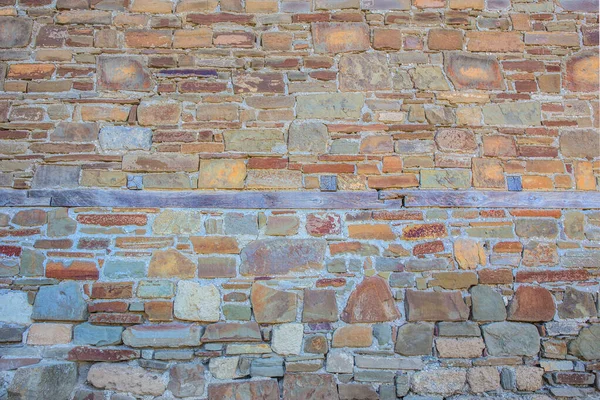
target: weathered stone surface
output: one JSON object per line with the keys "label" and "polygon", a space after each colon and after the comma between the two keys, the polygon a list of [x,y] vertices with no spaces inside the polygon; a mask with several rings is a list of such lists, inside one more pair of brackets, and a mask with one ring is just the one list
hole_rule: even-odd
{"label": "weathered stone surface", "polygon": [[526,366],[516,366],[515,369],[516,381],[516,385],[518,390],[523,391],[533,392],[538,390],[542,388],[543,382],[543,377],[544,371],[542,368]]}
{"label": "weathered stone surface", "polygon": [[318,119],[329,119],[333,118],[348,119],[356,119],[360,117],[364,99],[363,95],[358,93],[334,93],[330,94],[319,94],[303,95],[297,96],[297,102],[296,109],[298,118],[307,119],[313,118]]}
{"label": "weathered stone surface", "polygon": [[26,366],[22,367],[17,370],[13,379],[8,387],[8,398],[16,400],[19,399],[40,399],[69,400],[72,392],[77,382],[77,367],[75,363],[55,361],[43,364]]}
{"label": "weathered stone surface", "polygon": [[436,348],[440,357],[445,358],[476,358],[481,357],[485,346],[483,339],[482,338],[471,338],[436,338]]}
{"label": "weathered stone surface", "polygon": [[251,301],[255,319],[259,323],[280,323],[291,322],[296,319],[297,301],[297,294],[274,289],[258,283],[252,284]]}
{"label": "weathered stone surface", "polygon": [[481,243],[472,239],[458,238],[454,242],[454,256],[460,268],[467,270],[475,269],[479,265],[486,266],[486,259],[485,252]]}
{"label": "weathered stone surface", "polygon": [[502,297],[499,293],[488,286],[478,285],[470,289],[471,296],[472,308],[472,319],[475,321],[502,321],[506,319],[507,314],[504,302]]}
{"label": "weathered stone surface", "polygon": [[167,250],[160,250],[153,253],[148,270],[148,277],[173,278],[171,277],[184,278],[194,278],[196,274],[196,265],[188,258],[178,251],[173,249]]}
{"label": "weathered stone surface", "polygon": [[467,372],[467,380],[472,391],[476,393],[482,393],[496,390],[500,388],[500,375],[496,366],[481,366],[479,367],[470,368]]}
{"label": "weathered stone surface", "polygon": [[387,90],[391,89],[391,75],[386,56],[382,54],[368,53],[353,54],[343,55],[339,61],[340,79],[340,89],[343,91],[370,91]]}
{"label": "weathered stone surface", "polygon": [[221,297],[218,288],[213,285],[202,286],[196,282],[186,281],[178,281],[177,288],[174,304],[174,313],[177,318],[184,320],[195,321],[214,322],[220,320],[220,311]]}
{"label": "weathered stone surface", "polygon": [[202,337],[202,342],[231,342],[242,341],[246,342],[261,341],[262,337],[260,333],[259,325],[255,322],[239,323],[226,322],[222,323],[219,323],[208,325]]}
{"label": "weathered stone surface", "polygon": [[166,209],[157,215],[152,226],[153,233],[160,235],[165,235],[172,234],[176,235],[185,234],[191,234],[199,232],[201,228],[201,214],[194,211],[178,211],[170,209]]}
{"label": "weathered stone surface", "polygon": [[326,153],[329,136],[326,125],[320,122],[314,121],[310,121],[294,120],[290,125],[288,133],[288,149],[290,153],[295,153],[302,154],[306,153],[313,154],[321,154]]}
{"label": "weathered stone surface", "polygon": [[303,299],[303,307],[302,322],[312,323],[327,322],[335,322],[338,318],[338,310],[335,291],[331,290],[317,290],[305,289]]}
{"label": "weathered stone surface", "polygon": [[445,128],[437,130],[435,137],[435,141],[438,149],[444,152],[459,153],[471,153],[477,150],[477,144],[475,138],[475,136],[471,130],[454,128]]}
{"label": "weathered stone surface", "polygon": [[333,335],[332,343],[332,347],[336,348],[343,347],[370,347],[373,340],[372,327],[363,325],[347,325],[336,329]]}
{"label": "weathered stone surface", "polygon": [[326,243],[324,240],[312,239],[267,239],[250,242],[242,251],[241,258],[240,273],[244,275],[283,275],[293,272],[302,272],[306,270],[314,269],[319,270],[323,268],[324,258]]}
{"label": "weathered stone surface", "polygon": [[73,332],[73,340],[74,344],[83,345],[103,346],[116,345],[121,344],[121,335],[124,328],[120,326],[109,326],[95,325],[88,323],[84,323],[75,326]]}
{"label": "weathered stone surface", "polygon": [[417,393],[429,395],[439,395],[448,396],[462,392],[463,388],[466,383],[466,372],[463,370],[440,369],[436,370],[420,371],[414,374],[411,384],[411,389]]}
{"label": "weathered stone surface", "polygon": [[349,22],[341,23],[317,22],[312,25],[312,32],[314,49],[318,53],[336,53],[367,50],[370,46],[369,33],[368,25],[364,23]]}
{"label": "weathered stone surface", "polygon": [[396,305],[390,289],[386,281],[383,278],[376,276],[364,278],[363,280],[350,295],[348,302],[341,316],[342,320],[349,323],[366,323],[390,321],[400,318],[400,314]]}
{"label": "weathered stone surface", "polygon": [[322,399],[338,399],[337,387],[334,380],[333,375],[327,374],[285,374],[283,382],[283,398],[291,400]]}
{"label": "weathered stone surface", "polygon": [[411,76],[417,89],[424,90],[436,90],[443,91],[450,90],[450,87],[440,67],[434,66],[420,66],[410,71]]}
{"label": "weathered stone surface", "polygon": [[359,384],[353,383],[355,384],[339,384],[338,386],[339,400],[347,399],[362,399],[366,400],[373,399],[377,400],[381,398],[371,384]]}
{"label": "weathered stone surface", "polygon": [[354,366],[354,357],[352,353],[348,351],[339,349],[333,349],[327,353],[326,367],[326,371],[332,373],[352,373]]}
{"label": "weathered stone surface", "polygon": [[32,188],[39,189],[62,188],[73,188],[78,186],[79,179],[81,168],[77,166],[47,165],[39,165],[37,168],[32,181]]}
{"label": "weathered stone surface", "polygon": [[167,347],[198,346],[200,343],[200,338],[202,331],[201,327],[197,325],[188,325],[187,324],[177,324],[145,325],[132,326],[126,329],[123,333],[122,338],[125,345],[132,347]]}
{"label": "weathered stone surface", "polygon": [[147,91],[153,89],[154,83],[149,72],[143,63],[141,58],[133,56],[109,56],[108,55],[98,57],[98,76],[97,80],[99,89],[104,90],[116,91],[120,90]]}
{"label": "weathered stone surface", "polygon": [[89,369],[87,377],[87,381],[93,386],[101,389],[128,392],[138,395],[150,395],[157,396],[163,394],[166,389],[166,385],[158,374],[147,371],[140,367],[119,363],[96,363]]}
{"label": "weathered stone surface", "polygon": [[469,313],[469,308],[465,303],[460,292],[425,292],[410,290],[406,290],[407,314],[408,321],[460,321],[468,319]]}
{"label": "weathered stone surface", "polygon": [[246,166],[243,160],[236,160],[217,159],[213,160],[201,160],[198,181],[198,188],[213,189],[240,189],[244,187],[244,183],[246,176]]}
{"label": "weathered stone surface", "polygon": [[109,259],[102,268],[102,273],[105,278],[111,280],[125,280],[129,279],[142,278],[145,276],[146,268],[146,262],[139,260],[117,259]]}
{"label": "weathered stone surface", "polygon": [[241,382],[225,383],[211,383],[208,387],[208,398],[211,399],[236,400],[240,399],[257,400],[279,400],[279,389],[276,379],[269,379],[265,380],[257,380]]}
{"label": "weathered stone surface", "polygon": [[535,326],[530,324],[510,322],[495,322],[482,327],[484,337],[488,353],[493,356],[532,356],[538,353],[540,348],[540,336]]}
{"label": "weathered stone surface", "polygon": [[10,291],[2,291],[0,294],[0,322],[20,324],[30,324],[33,310],[31,305],[29,304],[27,294],[26,292]]}
{"label": "weathered stone surface", "polygon": [[250,373],[252,377],[284,377],[284,361],[283,357],[271,357],[269,358],[257,358],[252,360],[250,368]]}
{"label": "weathered stone surface", "polygon": [[484,122],[489,125],[529,126],[541,125],[541,108],[539,102],[513,102],[511,103],[505,103],[486,105],[483,108],[483,112]]}
{"label": "weathered stone surface", "polygon": [[600,358],[600,341],[597,339],[600,338],[600,325],[593,324],[581,329],[577,337],[569,343],[569,353],[573,354],[586,360],[594,360]]}
{"label": "weathered stone surface", "polygon": [[192,154],[177,154],[170,153],[146,155],[147,154],[128,153],[123,156],[123,171],[138,172],[176,172],[180,171],[197,172],[199,164],[199,159],[198,155]]}
{"label": "weathered stone surface", "polygon": [[597,315],[596,304],[592,293],[576,289],[572,287],[566,287],[562,303],[558,307],[558,314],[561,319],[586,318],[592,317]]}
{"label": "weathered stone surface", "polygon": [[31,345],[53,345],[70,343],[72,336],[72,325],[68,324],[52,323],[36,323],[31,326],[28,332],[27,339],[27,343]]}
{"label": "weathered stone surface", "polygon": [[104,151],[135,150],[149,150],[152,144],[152,130],[149,128],[120,126],[105,126],[99,131],[98,139],[101,147]]}
{"label": "weathered stone surface", "polygon": [[451,52],[445,59],[445,67],[447,75],[456,89],[500,90],[504,88],[503,80],[498,61],[494,56],[485,56],[466,53],[459,53]]}
{"label": "weathered stone surface", "polygon": [[395,347],[395,352],[405,356],[410,356],[431,355],[433,344],[434,324],[419,322],[417,323],[406,323],[399,327]]}
{"label": "weathered stone surface", "polygon": [[2,16],[0,19],[0,48],[7,49],[23,47],[26,47],[30,40],[33,24],[33,20],[22,17],[23,16],[18,17]]}
{"label": "weathered stone surface", "polygon": [[176,364],[170,369],[169,376],[169,382],[167,388],[177,397],[185,397],[202,396],[205,391],[204,367],[200,364]]}
{"label": "weathered stone surface", "polygon": [[23,338],[23,334],[26,330],[26,326],[16,325],[4,323],[0,323],[0,343],[6,343],[21,342]]}
{"label": "weathered stone surface", "polygon": [[21,253],[20,262],[20,275],[25,276],[42,276],[44,273],[44,269],[43,265],[45,258],[44,254],[40,251],[26,248],[24,248]]}
{"label": "weathered stone surface", "polygon": [[517,290],[509,306],[508,313],[508,319],[514,321],[532,322],[545,321],[549,321],[553,319],[555,312],[555,306],[552,294],[546,289],[542,287],[530,286],[520,286]]}
{"label": "weathered stone surface", "polygon": [[303,339],[304,325],[297,323],[290,323],[274,326],[272,334],[272,348],[275,353],[283,355],[289,355],[300,354]]}
{"label": "weathered stone surface", "polygon": [[600,132],[594,129],[567,129],[562,130],[559,138],[560,142],[560,149],[561,153],[564,157],[585,158],[591,159],[600,155]]}
{"label": "weathered stone surface", "polygon": [[62,282],[57,285],[40,287],[35,299],[33,308],[32,319],[39,320],[72,321],[85,321],[88,315],[86,303],[82,295],[81,290],[78,284],[74,282]]}
{"label": "weathered stone surface", "polygon": [[249,153],[271,153],[278,154],[286,152],[286,144],[284,140],[284,133],[278,129],[268,129],[263,129],[225,130],[223,134],[226,151]]}
{"label": "weathered stone surface", "polygon": [[594,13],[598,11],[597,6],[593,0],[562,0],[558,2],[566,11],[585,12]]}
{"label": "weathered stone surface", "polygon": [[232,379],[236,377],[237,373],[237,369],[239,362],[240,357],[221,357],[211,358],[209,364],[209,370],[212,375],[217,379]]}
{"label": "weathered stone surface", "polygon": [[585,92],[589,92],[596,91],[600,83],[599,71],[600,67],[600,63],[598,50],[587,50],[575,54],[566,60],[566,77],[564,81],[565,88],[572,91]]}

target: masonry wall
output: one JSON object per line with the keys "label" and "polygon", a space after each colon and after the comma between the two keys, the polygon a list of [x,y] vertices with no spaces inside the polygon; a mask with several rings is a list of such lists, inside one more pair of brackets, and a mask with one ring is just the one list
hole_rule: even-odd
{"label": "masonry wall", "polygon": [[596,0],[521,1],[489,0],[0,0],[0,400],[101,400],[160,399],[258,400],[441,399],[529,399],[600,398],[600,151],[598,5]]}

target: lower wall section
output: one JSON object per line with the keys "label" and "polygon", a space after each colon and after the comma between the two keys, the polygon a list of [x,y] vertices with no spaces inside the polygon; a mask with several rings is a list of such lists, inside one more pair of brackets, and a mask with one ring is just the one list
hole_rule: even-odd
{"label": "lower wall section", "polygon": [[65,208],[4,208],[0,210],[0,399],[124,399],[140,398],[282,399],[434,399],[463,394],[470,399],[486,395],[514,398],[596,397],[600,367],[600,327],[598,316],[598,287],[600,268],[600,210],[455,209],[339,210],[334,211]]}

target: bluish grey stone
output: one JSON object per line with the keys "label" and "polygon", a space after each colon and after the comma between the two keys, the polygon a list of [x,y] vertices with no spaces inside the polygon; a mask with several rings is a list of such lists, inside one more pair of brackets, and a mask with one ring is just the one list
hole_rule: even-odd
{"label": "bluish grey stone", "polygon": [[32,318],[36,320],[75,321],[86,321],[88,315],[87,306],[78,284],[71,281],[62,282],[57,285],[40,287],[34,303]]}
{"label": "bluish grey stone", "polygon": [[103,150],[148,150],[151,148],[152,140],[152,130],[148,128],[124,126],[106,126],[101,129],[99,135],[99,142]]}
{"label": "bluish grey stone", "polygon": [[107,326],[93,325],[89,323],[84,323],[79,325],[75,326],[73,334],[74,336],[73,340],[75,344],[80,345],[106,346],[111,345],[116,345],[121,343],[121,335],[124,328],[119,326]]}
{"label": "bluish grey stone", "polygon": [[405,356],[429,355],[432,353],[434,325],[430,323],[416,322],[418,323],[406,323],[398,328],[397,338],[395,348],[395,352]]}
{"label": "bluish grey stone", "polygon": [[34,189],[57,188],[76,188],[79,184],[79,178],[81,167],[77,166],[49,165],[41,165],[36,168],[31,186]]}
{"label": "bluish grey stone", "polygon": [[354,369],[354,380],[361,382],[372,382],[393,383],[395,378],[395,370],[370,370]]}
{"label": "bluish grey stone", "polygon": [[226,234],[243,235],[258,235],[258,225],[257,218],[255,214],[227,213],[224,217],[224,226]]}
{"label": "bluish grey stone", "polygon": [[391,287],[399,288],[408,287],[414,287],[416,281],[415,276],[416,275],[410,272],[395,272],[390,275],[389,282]]}
{"label": "bluish grey stone", "polygon": [[137,291],[137,296],[141,298],[168,298],[173,297],[174,293],[174,283],[170,281],[160,280],[155,281],[140,281]]}
{"label": "bluish grey stone", "polygon": [[156,350],[154,353],[154,358],[157,360],[188,360],[192,359],[194,355],[194,351],[185,349],[183,350]]}
{"label": "bluish grey stone", "polygon": [[377,340],[380,346],[385,345],[391,342],[392,330],[391,325],[386,323],[378,324],[373,326],[373,334]]}
{"label": "bluish grey stone", "polygon": [[13,379],[8,388],[9,398],[13,400],[46,399],[59,400],[69,400],[73,390],[77,381],[77,368],[75,363],[67,362],[54,362],[50,363],[40,364],[22,367],[17,370]]}
{"label": "bluish grey stone", "polygon": [[469,320],[464,322],[440,322],[438,325],[438,335],[444,337],[461,337],[459,336],[468,337],[477,337],[481,336],[481,331],[478,324]]}
{"label": "bluish grey stone", "polygon": [[134,261],[115,259],[113,259],[106,262],[103,268],[103,274],[105,278],[112,279],[122,279],[141,278],[145,277],[146,262],[138,260]]}
{"label": "bluish grey stone", "polygon": [[143,189],[143,176],[139,175],[134,175],[130,174],[128,175],[127,176],[127,188],[131,190],[139,190]]}
{"label": "bluish grey stone", "polygon": [[283,362],[283,357],[272,357],[270,358],[257,358],[251,361],[250,373],[253,377],[257,376],[270,377],[283,377],[284,373]]}
{"label": "bluish grey stone", "polygon": [[44,270],[43,263],[45,258],[43,253],[40,251],[27,248],[23,248],[21,255],[20,262],[20,275],[29,277],[32,276],[44,276]]}
{"label": "bluish grey stone", "polygon": [[505,305],[502,297],[499,293],[488,286],[478,285],[471,288],[472,310],[472,319],[475,321],[502,321],[506,319],[507,315]]}
{"label": "bluish grey stone", "polygon": [[589,326],[582,328],[577,336],[569,345],[569,351],[570,353],[586,360],[593,360],[600,359],[600,342],[598,339],[600,336],[600,324],[593,324]]}
{"label": "bluish grey stone", "polygon": [[410,376],[406,374],[396,375],[396,382],[395,380],[396,388],[396,395],[399,397],[403,397],[407,395],[410,389]]}
{"label": "bluish grey stone", "polygon": [[511,391],[516,389],[516,375],[514,370],[509,368],[503,368],[501,372],[500,378],[501,386],[506,390],[511,390]]}
{"label": "bluish grey stone", "polygon": [[321,176],[320,177],[320,190],[322,191],[329,192],[333,192],[337,191],[337,176],[333,175],[323,175]]}
{"label": "bluish grey stone", "polygon": [[520,176],[507,176],[506,178],[508,190],[511,191],[522,191],[522,181]]}
{"label": "bluish grey stone", "polygon": [[0,323],[0,342],[22,342],[23,333],[25,332],[26,328],[25,326],[16,325]]}
{"label": "bluish grey stone", "polygon": [[28,294],[25,292],[13,290],[9,291],[7,290],[0,290],[0,322],[19,324],[27,325],[31,323],[32,307],[28,300]]}
{"label": "bluish grey stone", "polygon": [[390,384],[385,384],[380,386],[379,393],[379,399],[382,400],[396,400],[396,390],[394,385]]}
{"label": "bluish grey stone", "polygon": [[483,326],[483,333],[488,353],[493,356],[534,356],[539,352],[540,346],[540,337],[537,329],[534,325],[525,323],[505,322],[496,322]]}

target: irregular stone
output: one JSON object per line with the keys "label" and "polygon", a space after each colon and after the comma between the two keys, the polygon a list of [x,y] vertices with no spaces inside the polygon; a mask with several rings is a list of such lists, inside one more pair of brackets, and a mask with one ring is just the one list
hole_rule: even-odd
{"label": "irregular stone", "polygon": [[86,322],[75,326],[73,332],[73,340],[74,344],[81,345],[104,346],[117,345],[121,343],[121,335],[124,329],[122,326],[110,326],[94,325]]}
{"label": "irregular stone", "polygon": [[558,314],[561,319],[590,318],[597,315],[596,304],[592,293],[584,291],[580,291],[567,285],[562,303],[558,307]]}
{"label": "irregular stone", "polygon": [[179,324],[142,325],[128,327],[123,333],[122,338],[125,345],[136,348],[143,347],[171,347],[194,346],[199,346],[202,329],[199,325],[187,325]]}
{"label": "irregular stone", "polygon": [[338,320],[338,310],[335,291],[333,290],[318,290],[304,289],[302,322],[308,323],[329,322],[334,322]]}
{"label": "irregular stone", "polygon": [[280,400],[279,389],[276,379],[269,379],[265,380],[259,380],[240,382],[212,383],[208,385],[208,399],[233,400],[237,400],[241,399],[248,400]]}
{"label": "irregular stone", "polygon": [[467,379],[472,392],[479,393],[494,391],[500,388],[500,375],[496,366],[481,366],[468,369],[467,374]]}
{"label": "irregular stone", "polygon": [[8,398],[12,400],[23,399],[38,399],[69,400],[77,382],[77,367],[75,363],[67,362],[59,362],[53,361],[42,364],[32,365],[22,367],[17,370],[8,388]]}
{"label": "irregular stone", "polygon": [[272,348],[275,353],[283,355],[287,355],[300,354],[303,339],[304,325],[299,323],[290,323],[274,326],[272,334]]}
{"label": "irregular stone", "polygon": [[436,338],[436,348],[440,358],[477,358],[481,357],[485,346],[483,339],[482,338],[471,338]]}
{"label": "irregular stone", "polygon": [[409,356],[432,355],[434,324],[418,322],[420,323],[406,323],[399,327],[398,330],[395,346],[395,352],[404,356]]}
{"label": "irregular stone", "polygon": [[536,356],[540,349],[540,337],[537,329],[534,325],[522,323],[506,322],[495,322],[482,327],[484,337],[488,353],[493,356]]}
{"label": "irregular stone", "polygon": [[459,266],[459,268],[467,270],[475,269],[479,265],[486,266],[486,256],[482,243],[471,239],[459,238],[454,241],[454,246],[453,246],[455,258]]}
{"label": "irregular stone", "polygon": [[17,17],[3,16],[0,19],[0,26],[2,27],[0,30],[0,48],[7,49],[26,47],[30,41],[33,24],[33,20],[21,16]]}
{"label": "irregular stone", "polygon": [[369,384],[358,384],[354,383],[352,384],[339,384],[338,387],[339,399],[342,400],[362,399],[367,400],[372,400],[370,399],[379,400],[380,397],[375,389]]}
{"label": "irregular stone", "polygon": [[68,324],[52,323],[36,323],[31,326],[28,332],[27,339],[27,344],[32,345],[44,345],[67,344],[71,341],[72,335],[72,325]]}
{"label": "irregular stone", "polygon": [[278,215],[272,215],[267,218],[267,223],[265,233],[266,235],[275,236],[285,236],[294,235],[298,233],[300,223],[298,217],[294,216]]}
{"label": "irregular stone", "polygon": [[409,72],[414,82],[416,89],[425,90],[443,91],[450,90],[450,86],[446,80],[440,67],[434,66],[419,66]]}
{"label": "irregular stone", "polygon": [[408,321],[458,321],[467,320],[469,316],[469,308],[465,303],[460,292],[427,292],[408,290],[406,292],[407,314]]}
{"label": "irregular stone", "polygon": [[62,282],[57,285],[47,286],[40,287],[35,299],[33,308],[32,319],[39,320],[72,321],[83,321],[87,320],[88,315],[86,302],[77,283],[72,282]]}
{"label": "irregular stone", "polygon": [[30,209],[32,210],[21,210],[15,214],[11,221],[14,224],[21,226],[41,226],[45,224],[47,220],[47,213],[42,210]]}
{"label": "irregular stone", "polygon": [[196,282],[186,281],[178,281],[177,288],[174,304],[174,317],[184,320],[211,322],[217,322],[220,318],[220,311],[221,297],[218,288],[213,285],[202,286]]}
{"label": "irregular stone", "polygon": [[516,385],[518,390],[523,391],[533,392],[538,390],[542,388],[543,384],[543,376],[544,372],[543,368],[534,367],[526,366],[516,366],[515,369],[516,381]]}
{"label": "irregular stone", "polygon": [[540,266],[552,266],[557,264],[559,260],[556,244],[533,241],[529,241],[525,246],[522,258],[522,265],[529,267]]}
{"label": "irregular stone", "polygon": [[561,129],[559,140],[561,154],[565,157],[582,158],[592,159],[596,157],[600,156],[600,132],[594,129]]}
{"label": "irregular stone", "polygon": [[116,279],[114,280],[128,279],[143,278],[146,273],[146,261],[136,260],[129,261],[129,259],[109,259],[104,265],[102,269],[103,276],[108,279]]}
{"label": "irregular stone", "polygon": [[566,77],[564,81],[565,88],[574,92],[596,92],[599,85],[600,79],[599,71],[600,67],[599,54],[597,49],[595,50],[586,50],[576,53],[567,59],[566,64]]}
{"label": "irregular stone", "polygon": [[358,51],[362,51],[367,50],[370,46],[369,28],[367,24],[355,22],[334,23],[326,22],[317,22],[312,24],[312,34],[315,53],[336,53]]}
{"label": "irregular stone", "polygon": [[294,293],[277,290],[255,282],[252,286],[251,297],[251,301],[255,319],[259,323],[281,323],[296,321],[297,299],[297,295]]}
{"label": "irregular stone", "polygon": [[251,214],[235,213],[226,213],[224,217],[224,228],[226,234],[237,235],[251,235],[255,236],[258,235],[258,224],[257,220],[256,215]]}
{"label": "irregular stone", "polygon": [[600,325],[593,324],[581,329],[577,337],[569,343],[569,353],[587,360],[595,360],[600,359]]}
{"label": "irregular stone", "polygon": [[46,234],[50,237],[60,237],[67,236],[72,234],[76,232],[77,226],[77,222],[73,219],[68,216],[68,210],[64,208],[52,209],[48,214],[48,224]]}
{"label": "irregular stone", "polygon": [[541,108],[539,102],[513,102],[507,103],[492,104],[483,106],[483,115],[485,124],[489,125],[528,126],[536,126],[541,124]]}
{"label": "irregular stone", "polygon": [[390,321],[400,318],[400,314],[396,305],[387,281],[380,277],[376,276],[363,278],[363,280],[350,295],[346,306],[341,316],[342,320],[348,323],[366,323]]}
{"label": "irregular stone", "polygon": [[499,293],[488,286],[480,285],[471,288],[472,318],[475,321],[502,321],[506,319],[507,314],[504,302],[502,297]]}
{"label": "irregular stone", "polygon": [[246,163],[242,160],[229,160],[225,159],[205,160],[200,160],[200,166],[198,180],[198,188],[213,189],[243,189],[246,176]]}
{"label": "irregular stone", "polygon": [[283,381],[283,398],[287,400],[328,399],[338,399],[337,387],[334,380],[333,375],[327,374],[285,374]]}
{"label": "irregular stone", "polygon": [[343,347],[370,347],[373,341],[372,330],[372,326],[356,325],[347,325],[336,329],[334,332],[332,342],[332,347],[336,348]]}
{"label": "irregular stone", "polygon": [[457,89],[502,90],[504,87],[503,79],[499,64],[495,56],[477,55],[469,53],[455,52],[451,52],[445,58],[445,67],[447,75]]}
{"label": "irregular stone", "polygon": [[[503,164],[497,159],[479,158],[473,158],[472,161],[473,186],[477,188],[496,189],[505,189],[506,187]],[[509,227],[508,231],[509,233],[498,232],[492,231],[495,236],[493,237],[513,237],[513,232],[512,227]],[[471,234],[471,236],[481,237],[486,234]],[[484,227],[486,233],[490,228],[488,227]]]}
{"label": "irregular stone", "polygon": [[217,379],[221,379],[226,380],[234,379],[237,375],[237,369],[240,357],[219,357],[211,358],[209,362],[209,370],[212,375]]}
{"label": "irregular stone", "polygon": [[411,383],[411,389],[415,392],[421,394],[451,396],[451,395],[463,392],[463,388],[466,382],[466,372],[463,370],[441,369],[437,369],[435,370],[419,371],[414,374]]}
{"label": "irregular stone", "polygon": [[348,351],[344,350],[336,349],[332,349],[327,353],[326,366],[326,371],[332,373],[340,373],[344,374],[349,373],[349,374],[353,373],[354,365],[354,357],[352,353]]}
{"label": "irregular stone", "polygon": [[176,250],[172,249],[160,250],[154,252],[150,261],[148,272],[148,277],[173,278],[173,277],[182,278],[194,278],[196,274],[196,266],[192,261]]}
{"label": "irregular stone", "polygon": [[100,131],[98,138],[101,148],[105,151],[118,150],[150,150],[152,143],[152,130],[149,128],[121,126],[105,126]]}
{"label": "irregular stone", "polygon": [[553,319],[555,312],[555,306],[552,294],[546,288],[535,286],[520,286],[517,290],[509,306],[508,313],[508,320],[517,321],[530,322],[549,321]]}
{"label": "irregular stone", "polygon": [[251,242],[241,251],[241,258],[240,273],[243,275],[285,275],[291,272],[302,272],[309,269],[315,269],[320,270],[323,268],[326,245],[325,240],[313,239],[264,239]]}
{"label": "irregular stone", "polygon": [[[287,148],[284,139],[284,132],[278,129],[269,129],[266,128],[262,129],[227,130],[223,132],[225,151],[249,153],[270,153],[281,154],[286,152]],[[239,176],[240,172],[230,177]],[[239,165],[238,170],[242,167]]]}
{"label": "irregular stone", "polygon": [[[0,323],[0,343],[6,343],[21,342],[23,338],[24,331],[28,328],[25,326],[15,325],[3,323]],[[4,313],[0,314],[4,316]]]}
{"label": "irregular stone", "polygon": [[99,90],[104,90],[117,91],[121,90],[144,91],[149,91],[154,87],[154,83],[149,72],[143,63],[141,57],[129,56],[115,56],[103,55],[98,57],[97,74],[97,82]]}
{"label": "irregular stone", "polygon": [[27,248],[23,248],[21,253],[20,262],[20,267],[19,274],[22,276],[26,276],[30,277],[35,276],[44,276],[44,268],[43,266],[45,258],[44,254],[40,251]]}
{"label": "irregular stone", "polygon": [[320,122],[314,121],[310,121],[294,120],[290,125],[288,133],[288,149],[290,153],[296,153],[300,154],[304,153],[315,154],[323,154],[327,152],[327,145],[329,138],[329,136],[326,125]]}
{"label": "irregular stone", "polygon": [[152,226],[152,233],[159,235],[172,235],[191,234],[198,233],[201,228],[202,217],[200,213],[193,211],[178,211],[170,209],[164,209],[156,217]]}
{"label": "irregular stone", "polygon": [[384,54],[376,53],[360,53],[356,54],[348,54],[341,57],[339,63],[340,91],[369,91],[390,90],[392,86],[390,70],[387,63],[387,59]]}
{"label": "irregular stone", "polygon": [[40,165],[36,168],[31,185],[33,189],[70,188],[74,188],[78,186],[79,178],[81,170],[81,167],[77,166],[51,165]]}
{"label": "irregular stone", "polygon": [[142,368],[124,363],[97,363],[92,365],[88,372],[87,381],[93,386],[100,389],[128,392],[138,395],[149,395],[158,396],[163,394],[167,387],[159,374],[149,372]]}
{"label": "irregular stone", "polygon": [[356,119],[361,116],[361,112],[364,102],[364,96],[360,93],[326,93],[324,94],[319,94],[303,95],[297,96],[296,110],[297,112],[297,118],[304,119],[344,119]]}
{"label": "irregular stone", "polygon": [[319,354],[326,354],[328,351],[328,342],[326,336],[321,334],[315,334],[317,335],[312,335],[305,337],[304,352],[308,353]]}
{"label": "irregular stone", "polygon": [[284,377],[284,359],[281,357],[271,357],[269,358],[259,358],[253,359],[251,365],[250,370],[250,374],[254,377],[258,376],[269,377]]}
{"label": "irregular stone", "polygon": [[169,376],[169,382],[167,387],[175,397],[188,397],[201,396],[204,394],[205,388],[204,367],[200,364],[176,364],[170,369]]}
{"label": "irregular stone", "polygon": [[31,324],[32,311],[33,311],[32,307],[29,303],[27,293],[18,291],[2,291],[0,294],[0,322],[20,324]]}
{"label": "irregular stone", "polygon": [[428,287],[440,287],[444,289],[463,289],[468,288],[472,286],[477,285],[478,281],[477,273],[473,272],[434,272],[433,275],[433,279],[428,282]]}

